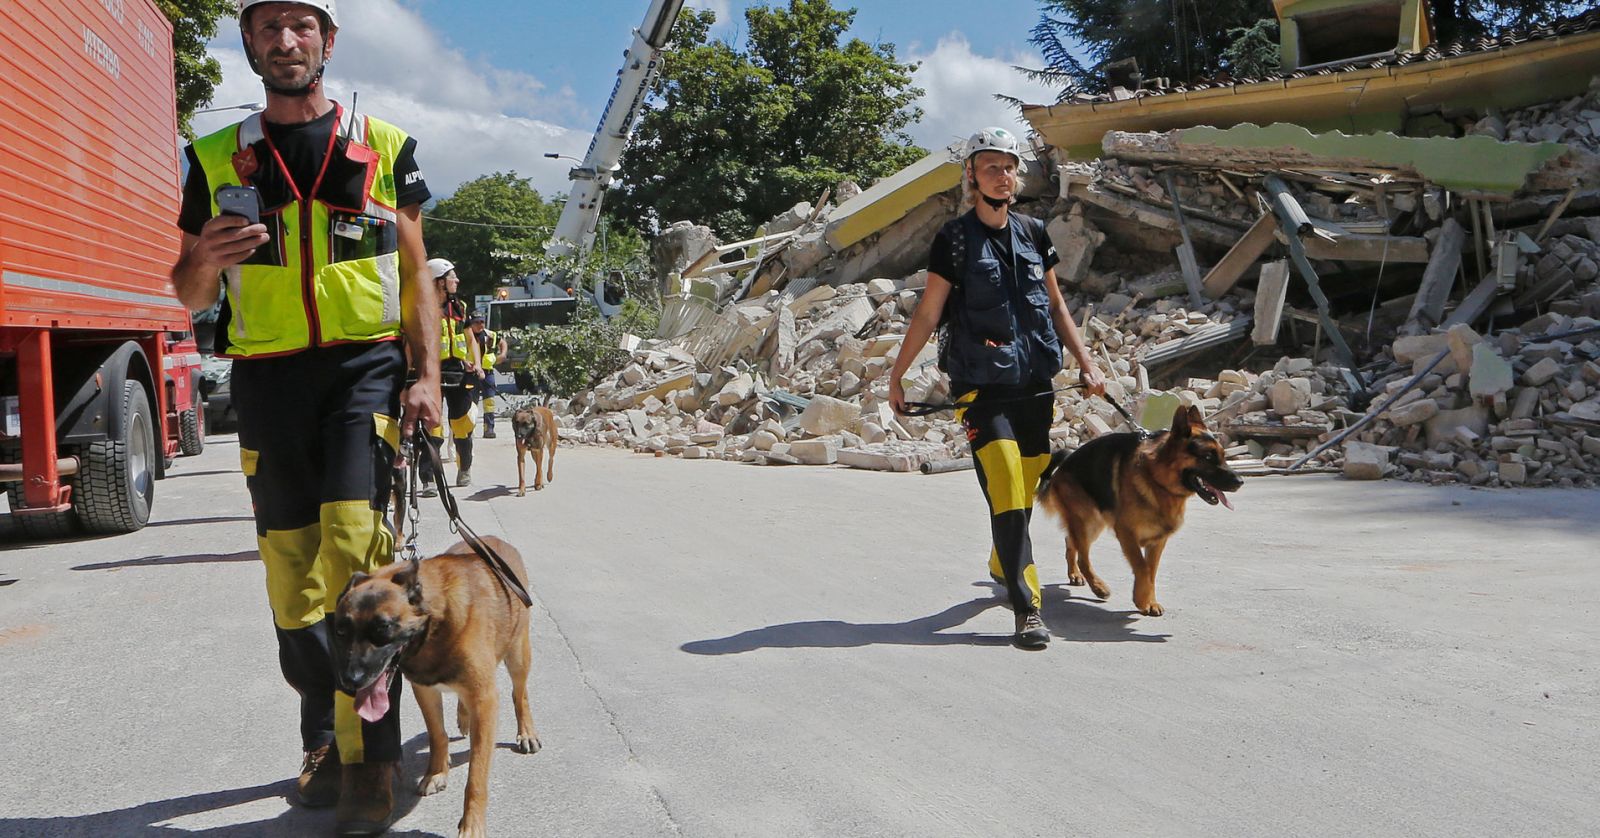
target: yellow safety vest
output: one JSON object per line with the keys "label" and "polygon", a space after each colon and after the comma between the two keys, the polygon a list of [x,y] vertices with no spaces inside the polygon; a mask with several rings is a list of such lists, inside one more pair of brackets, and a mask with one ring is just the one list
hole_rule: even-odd
{"label": "yellow safety vest", "polygon": [[499,338],[493,331],[486,328],[481,334],[486,340],[482,354],[482,368],[487,371],[494,368],[497,357],[495,350],[498,348]]}
{"label": "yellow safety vest", "polygon": [[470,359],[468,342],[471,338],[470,332],[462,320],[454,315],[453,306],[447,301],[441,320],[440,360],[458,359],[464,363]]}
{"label": "yellow safety vest", "polygon": [[[287,354],[315,346],[397,339],[402,334],[397,199],[393,165],[408,137],[403,131],[378,119],[351,112],[336,104],[336,125],[327,162],[309,201],[301,195],[264,130],[260,113],[195,141],[192,148],[212,190],[212,214],[218,214],[215,192],[220,186],[250,183],[263,191],[263,220],[272,238],[245,262],[223,272],[229,319],[224,356],[242,358]],[[282,194],[274,206],[266,184]]]}

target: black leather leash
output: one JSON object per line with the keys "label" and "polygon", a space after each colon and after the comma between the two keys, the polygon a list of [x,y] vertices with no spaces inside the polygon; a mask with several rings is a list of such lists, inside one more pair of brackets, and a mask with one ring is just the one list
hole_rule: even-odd
{"label": "black leather leash", "polygon": [[418,561],[416,544],[417,532],[417,492],[419,456],[427,457],[440,499],[445,509],[451,530],[460,535],[479,557],[483,559],[505,588],[530,609],[533,599],[504,558],[480,538],[462,518],[455,500],[445,479],[441,457],[433,441],[419,423],[412,439],[403,444],[406,474],[396,476],[404,487],[398,506],[397,519],[399,526],[404,527],[408,511],[411,515],[411,528],[407,535],[403,551],[409,560]]}
{"label": "black leather leash", "polygon": [[[950,403],[933,403],[906,401],[904,415],[912,417],[924,417],[945,410],[951,410],[963,407],[970,409],[975,407],[1024,401],[1082,388],[1080,384],[1023,396],[997,399],[988,399],[980,398],[964,404]],[[1099,396],[1113,407],[1137,432],[1141,438],[1148,438],[1153,435],[1138,423],[1121,403],[1108,393],[1103,393]]]}
{"label": "black leather leash", "polygon": [[981,398],[965,403],[948,402],[942,403],[933,403],[913,401],[906,401],[904,415],[916,418],[924,417],[946,410],[953,410],[964,407],[968,409],[998,404],[1021,402],[1082,388],[1081,384],[1064,387],[1021,396],[1002,398]]}

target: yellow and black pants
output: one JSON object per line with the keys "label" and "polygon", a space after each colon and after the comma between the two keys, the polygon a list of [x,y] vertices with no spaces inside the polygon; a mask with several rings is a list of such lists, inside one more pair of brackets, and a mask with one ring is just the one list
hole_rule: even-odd
{"label": "yellow and black pants", "polygon": [[1039,611],[1041,604],[1040,588],[1033,560],[1029,530],[1038,480],[1050,461],[1049,433],[1054,417],[1054,399],[1048,392],[1049,384],[1017,388],[961,388],[956,417],[964,426],[973,456],[978,480],[988,502],[993,543],[989,563],[989,574],[1006,589],[1014,612],[1021,614]]}
{"label": "yellow and black pants", "polygon": [[[477,393],[477,380],[466,371],[464,364],[452,359],[446,359],[440,363],[444,379],[442,390],[445,412],[456,451],[458,471],[470,471],[473,459],[473,434],[476,424],[470,412]],[[419,467],[419,477],[425,486],[433,479],[430,461],[425,457]],[[443,439],[443,427],[430,429],[430,433],[437,439]]]}
{"label": "yellow and black pants", "polygon": [[306,751],[334,742],[344,763],[400,759],[399,696],[401,678],[393,678],[390,712],[373,724],[355,715],[352,697],[337,690],[326,621],[353,572],[371,572],[393,561],[395,536],[386,515],[398,436],[398,414],[405,364],[399,342],[380,342],[315,348],[285,356],[235,361],[232,374],[232,394],[238,417],[242,467],[254,506],[259,553],[264,563],[283,676],[301,696],[301,735]]}

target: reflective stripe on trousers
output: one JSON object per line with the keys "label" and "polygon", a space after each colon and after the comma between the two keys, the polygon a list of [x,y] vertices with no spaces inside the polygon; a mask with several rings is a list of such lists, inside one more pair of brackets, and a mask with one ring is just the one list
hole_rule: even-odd
{"label": "reflective stripe on trousers", "polygon": [[239,420],[241,462],[254,507],[259,551],[266,570],[267,593],[277,631],[280,663],[285,678],[301,696],[302,745],[308,751],[336,740],[342,762],[387,761],[400,759],[398,700],[380,722],[366,723],[354,714],[352,698],[336,690],[325,621],[354,571],[371,572],[393,561],[394,534],[386,517],[404,361],[398,342],[321,347],[285,356],[235,361],[231,388]]}
{"label": "reflective stripe on trousers", "polygon": [[957,399],[956,417],[965,428],[974,459],[975,472],[989,506],[992,541],[988,572],[1006,588],[1013,610],[1021,614],[1040,610],[1041,594],[1033,559],[1029,529],[1037,484],[1050,459],[1049,432],[1054,416],[1054,399],[1050,393],[1019,401],[1007,401],[988,406],[973,403],[981,397],[1016,400],[1018,393],[1039,392],[1039,388],[968,390]]}

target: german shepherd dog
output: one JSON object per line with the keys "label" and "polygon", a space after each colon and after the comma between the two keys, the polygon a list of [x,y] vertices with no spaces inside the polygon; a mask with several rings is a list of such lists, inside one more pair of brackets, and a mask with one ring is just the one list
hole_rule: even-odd
{"label": "german shepherd dog", "polygon": [[[536,492],[545,486],[547,471],[549,482],[554,480],[553,466],[558,440],[557,425],[552,411],[545,407],[531,406],[514,411],[512,423],[518,461],[519,497],[526,496],[525,461],[527,454],[531,452],[536,471],[534,487]],[[547,452],[548,469],[540,458]]]}
{"label": "german shepherd dog", "polygon": [[1172,428],[1143,439],[1139,433],[1112,433],[1090,441],[1074,451],[1056,451],[1040,481],[1037,498],[1042,507],[1062,520],[1066,533],[1066,552],[1070,585],[1088,585],[1098,598],[1109,599],[1110,589],[1094,572],[1089,559],[1090,544],[1108,527],[1112,529],[1134,574],[1133,602],[1147,616],[1161,616],[1165,611],[1155,597],[1155,577],[1167,541],[1183,525],[1187,500],[1196,495],[1209,504],[1233,508],[1226,495],[1242,487],[1242,479],[1225,465],[1223,445],[1205,428],[1200,410],[1192,405],[1176,414]]}
{"label": "german shepherd dog", "polygon": [[[332,652],[339,689],[354,696],[357,714],[372,722],[388,712],[389,684],[396,670],[407,676],[424,718],[429,739],[429,764],[417,788],[423,797],[446,788],[449,757],[441,688],[449,688],[458,695],[458,725],[470,738],[470,756],[463,816],[458,826],[459,836],[484,836],[490,761],[494,749],[497,715],[496,670],[503,661],[510,675],[517,728],[516,751],[535,754],[541,746],[528,706],[527,682],[531,661],[528,610],[466,542],[458,543],[436,557],[421,561],[398,561],[370,575],[356,572],[337,602],[332,628]],[[508,562],[524,586],[528,577],[518,551],[498,537],[482,539]]]}

